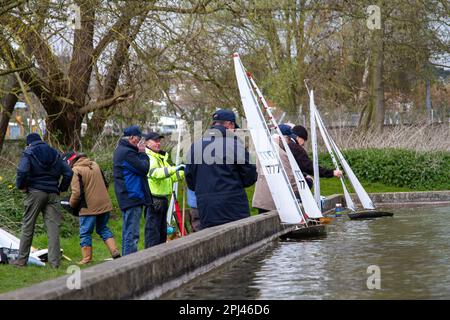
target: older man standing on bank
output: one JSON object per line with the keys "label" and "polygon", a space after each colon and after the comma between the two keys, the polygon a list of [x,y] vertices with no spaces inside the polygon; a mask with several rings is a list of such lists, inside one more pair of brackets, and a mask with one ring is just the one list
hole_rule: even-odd
{"label": "older man standing on bank", "polygon": [[138,126],[131,126],[124,129],[124,133],[116,148],[113,157],[113,169],[115,192],[122,214],[123,221],[122,232],[122,255],[124,256],[136,252],[139,240],[140,226],[140,221],[144,207],[152,207],[152,200],[151,195],[147,181],[147,174],[149,170],[149,159],[145,152],[145,145],[141,142],[142,134]]}
{"label": "older man standing on bank", "polygon": [[[28,260],[34,232],[36,221],[40,212],[42,212],[48,235],[48,261],[52,267],[58,268],[60,264],[60,241],[59,236],[61,221],[61,209],[59,196],[60,192],[67,191],[71,181],[73,173],[71,169],[58,152],[43,141],[38,133],[31,133],[26,138],[27,147],[23,153],[18,166],[16,183],[17,188],[25,192],[25,211],[23,220],[18,259],[11,263],[17,266],[25,266]],[[63,177],[60,183],[61,176]]]}
{"label": "older man standing on bank", "polygon": [[255,183],[257,178],[256,166],[249,163],[249,155],[242,142],[233,132],[237,126],[234,112],[230,110],[217,110],[213,116],[213,124],[201,140],[195,142],[189,150],[185,175],[188,186],[196,194],[201,227],[206,228],[242,219],[250,216],[250,212],[247,195],[245,189]]}
{"label": "older man standing on bank", "polygon": [[148,175],[148,182],[154,203],[153,210],[146,210],[145,237],[145,248],[157,245],[166,242],[167,238],[167,213],[169,204],[168,200],[172,192],[174,182],[181,181],[184,177],[184,165],[173,166],[169,162],[169,153],[161,150],[161,140],[163,136],[156,132],[150,132],[144,136],[146,143],[146,152],[150,161],[150,167]]}

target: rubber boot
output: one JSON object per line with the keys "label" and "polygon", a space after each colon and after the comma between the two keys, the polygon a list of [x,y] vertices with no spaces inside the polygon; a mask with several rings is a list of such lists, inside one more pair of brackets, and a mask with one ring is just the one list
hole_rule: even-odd
{"label": "rubber boot", "polygon": [[83,257],[81,261],[77,264],[81,264],[80,265],[89,263],[92,259],[92,247],[90,246],[86,246],[81,248],[82,256]]}
{"label": "rubber boot", "polygon": [[109,238],[103,242],[105,243],[105,244],[109,250],[110,253],[112,258],[115,259],[121,257],[119,250],[117,248],[114,238]]}

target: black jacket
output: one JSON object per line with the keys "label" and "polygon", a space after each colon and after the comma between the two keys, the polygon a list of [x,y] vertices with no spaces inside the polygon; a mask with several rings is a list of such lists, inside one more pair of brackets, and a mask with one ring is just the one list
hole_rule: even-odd
{"label": "black jacket", "polygon": [[[300,169],[304,175],[308,174],[312,176],[314,175],[313,163],[304,148],[299,145],[293,141],[289,141],[288,145]],[[334,176],[334,170],[324,168],[319,166],[319,176],[321,177],[330,178]],[[284,150],[283,144],[281,147]]]}
{"label": "black jacket", "polygon": [[195,191],[202,228],[218,225],[248,217],[250,213],[247,195],[244,189],[254,184],[257,179],[256,166],[249,163],[249,155],[242,143],[235,135],[221,126],[213,126],[207,131],[202,139],[192,144],[187,156],[185,175],[189,189]]}
{"label": "black jacket", "polygon": [[[19,163],[17,171],[16,185],[18,189],[22,189],[26,188],[31,189],[35,189],[49,193],[58,193],[67,191],[71,181],[73,173],[71,169],[68,165],[62,158],[58,151],[51,147],[43,141],[34,141],[30,146],[25,149]],[[63,178],[60,184],[60,178],[62,174]]]}

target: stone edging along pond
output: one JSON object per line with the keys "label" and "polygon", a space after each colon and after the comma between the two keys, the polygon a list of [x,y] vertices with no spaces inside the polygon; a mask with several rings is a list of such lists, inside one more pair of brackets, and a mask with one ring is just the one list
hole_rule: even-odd
{"label": "stone edging along pond", "polygon": [[[130,255],[119,259],[103,263],[84,269],[78,274],[67,275],[31,286],[0,295],[0,299],[27,299],[31,300],[42,299],[111,299],[156,298],[167,292],[196,277],[267,244],[282,235],[291,231],[293,227],[285,227],[280,225],[277,213],[274,211],[224,225],[206,229],[183,238],[178,239]],[[416,205],[433,204],[450,204],[450,191],[435,191],[437,192],[387,193],[370,194],[373,200],[377,206],[389,206],[411,204]],[[327,198],[324,202],[324,210],[332,210],[337,202],[343,202],[343,195],[334,195]],[[79,278],[80,290],[75,287]]]}

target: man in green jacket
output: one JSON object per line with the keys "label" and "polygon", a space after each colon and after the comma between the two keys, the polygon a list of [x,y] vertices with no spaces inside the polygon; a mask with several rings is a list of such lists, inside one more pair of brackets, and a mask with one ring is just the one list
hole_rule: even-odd
{"label": "man in green jacket", "polygon": [[169,153],[161,150],[161,140],[163,136],[155,132],[150,132],[144,136],[146,143],[146,152],[150,161],[150,168],[148,174],[148,181],[153,200],[153,211],[150,207],[146,211],[145,234],[145,248],[147,248],[161,243],[165,243],[167,238],[167,221],[168,199],[172,192],[173,182],[184,180],[184,171],[185,165],[172,166],[168,161]]}

